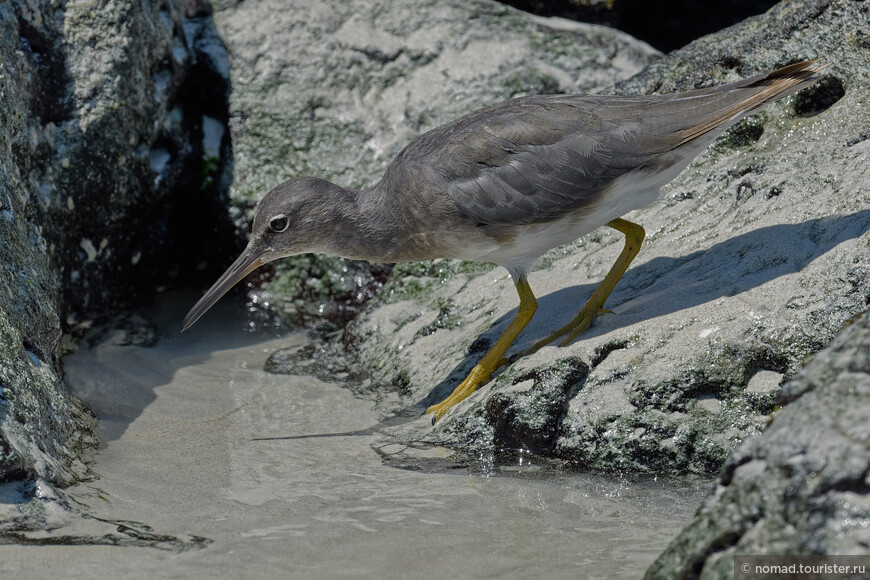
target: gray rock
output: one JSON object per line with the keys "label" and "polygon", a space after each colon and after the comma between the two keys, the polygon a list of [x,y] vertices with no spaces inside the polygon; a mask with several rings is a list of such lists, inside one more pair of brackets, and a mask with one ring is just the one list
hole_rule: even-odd
{"label": "gray rock", "polygon": [[510,450],[522,449],[532,453],[541,453],[553,451],[560,433],[560,424],[574,390],[589,373],[588,364],[577,358],[567,358],[542,370],[523,373],[513,380],[513,385],[493,394],[487,401],[485,408],[486,422],[493,428],[493,443],[495,447]]}
{"label": "gray rock", "polygon": [[[814,56],[830,64],[818,86],[759,111],[725,135],[664,190],[658,205],[625,216],[645,226],[648,235],[639,256],[607,302],[614,313],[600,317],[585,334],[566,348],[548,347],[518,362],[432,427],[423,419],[396,437],[449,444],[473,455],[493,444],[483,410],[493,395],[512,386],[515,374],[547,367],[566,357],[580,357],[592,369],[569,403],[552,456],[598,470],[716,474],[738,443],[766,427],[781,385],[799,370],[807,358],[831,342],[848,319],[866,308],[870,291],[870,213],[867,194],[870,121],[864,108],[868,98],[868,6],[858,1],[783,2],[766,14],[696,42],[658,62],[612,90],[623,93],[679,90],[722,83]],[[393,277],[345,336],[380,383],[401,379],[412,393],[408,401],[426,406],[447,396],[514,316],[518,297],[506,272],[442,261],[422,266],[396,266],[411,277]],[[590,295],[622,248],[622,236],[606,228],[544,256],[529,282],[539,298],[538,314],[516,343],[514,353],[565,323]]]}
{"label": "gray rock", "polygon": [[718,481],[693,520],[648,570],[646,578],[733,578],[733,557],[737,554],[866,554],[870,545],[870,406],[870,312],[864,313],[783,387],[779,401],[784,407],[774,414],[772,422],[763,433],[744,442],[728,459]]}
{"label": "gray rock", "polygon": [[[657,57],[655,50],[615,30],[558,19],[539,19],[487,0],[445,3],[439,0],[367,0],[350,3],[336,0],[316,2],[263,0],[219,3],[214,18],[233,55],[233,110],[231,122],[235,155],[235,179],[232,192],[239,227],[247,232],[252,205],[278,183],[293,176],[313,175],[358,188],[376,182],[395,155],[418,134],[479,107],[519,95],[544,92],[590,92],[626,78]],[[302,256],[275,263],[275,276],[255,302],[275,308],[285,320],[337,327],[351,319],[387,279],[389,268],[370,270],[367,264],[323,257]]]}
{"label": "gray rock", "polygon": [[230,173],[227,131],[228,58],[212,22],[208,5],[194,0],[145,3],[111,0],[99,3],[82,0],[16,0],[0,4],[0,145],[0,254],[0,481],[41,478],[41,485],[65,485],[88,476],[80,458],[82,451],[96,445],[93,416],[64,390],[59,357],[63,349],[74,348],[74,342],[62,334],[77,335],[173,280],[173,272],[217,269],[224,264],[208,257],[233,253],[232,226],[220,204]]}

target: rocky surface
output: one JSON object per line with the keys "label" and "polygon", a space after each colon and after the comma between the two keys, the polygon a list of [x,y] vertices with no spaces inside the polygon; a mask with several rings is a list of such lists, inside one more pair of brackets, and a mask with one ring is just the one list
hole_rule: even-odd
{"label": "rocky surface", "polygon": [[220,201],[230,175],[230,145],[226,129],[229,83],[227,54],[214,28],[208,4],[194,0],[150,2],[63,0],[15,0],[0,5],[0,147],[0,264],[0,481],[25,480],[10,513],[2,513],[2,532],[45,524],[45,508],[56,499],[51,485],[66,485],[88,475],[79,455],[96,444],[93,418],[84,406],[66,393],[59,356],[74,344],[63,335],[77,335],[191,271],[216,271],[234,248],[233,228]]}
{"label": "rocky surface", "polygon": [[[231,122],[235,156],[235,179],[232,190],[239,227],[246,230],[254,203],[280,182],[294,176],[315,175],[349,187],[364,187],[378,180],[386,166],[407,143],[422,132],[487,104],[526,94],[595,91],[634,74],[658,56],[650,47],[615,30],[556,19],[538,19],[491,1],[456,2],[368,0],[350,3],[333,0],[315,3],[265,0],[217,3],[216,22],[232,53],[234,87]],[[254,303],[268,303],[287,320],[337,328],[355,315],[389,275],[388,268],[321,257],[302,256],[275,263],[275,277]]]}
{"label": "rocky surface", "polygon": [[[680,90],[726,82],[803,59],[817,57],[830,64],[818,86],[762,109],[731,130],[663,191],[659,204],[625,216],[646,227],[647,237],[639,256],[607,302],[614,313],[601,317],[569,347],[548,347],[517,362],[431,428],[425,418],[393,431],[400,440],[425,440],[467,450],[473,456],[499,448],[490,400],[499,393],[529,390],[528,373],[542,375],[569,357],[581,360],[591,369],[584,379],[555,388],[565,409],[550,456],[584,468],[653,473],[717,473],[734,447],[766,426],[782,384],[799,370],[806,359],[829,343],[849,319],[866,308],[870,291],[870,213],[867,194],[870,123],[866,114],[869,43],[862,33],[868,23],[868,6],[858,1],[821,1],[781,4],[762,16],[691,44],[612,90],[623,93]],[[407,277],[394,277],[344,335],[345,342],[369,365],[377,382],[403,386],[409,401],[424,407],[447,396],[514,316],[518,299],[507,272],[445,262],[396,268]],[[537,316],[516,342],[514,353],[564,323],[582,305],[622,249],[622,235],[605,229],[545,255],[529,280],[540,301]],[[514,442],[539,437],[533,430],[512,436]]]}
{"label": "rocky surface", "polygon": [[678,536],[647,572],[646,578],[733,578],[735,554],[866,554],[870,548],[870,366],[870,313],[865,313],[783,387],[778,400],[782,406],[765,432],[744,442],[727,460],[718,482],[700,508],[694,521]]}

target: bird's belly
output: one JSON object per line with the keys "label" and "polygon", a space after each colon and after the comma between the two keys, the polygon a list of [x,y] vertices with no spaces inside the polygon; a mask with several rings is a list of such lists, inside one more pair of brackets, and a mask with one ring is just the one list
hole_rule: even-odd
{"label": "bird's belly", "polygon": [[[647,206],[655,201],[659,193],[659,187],[644,188],[638,191],[634,182],[630,195],[625,195],[623,191],[614,191],[601,197],[593,207],[586,207],[555,220],[542,223],[511,226],[506,227],[508,234],[501,243],[485,252],[476,252],[477,248],[468,248],[466,255],[460,257],[467,260],[492,262],[509,268],[527,268],[539,257],[551,249],[571,242],[593,231],[632,210]],[[616,189],[623,185],[616,183]]]}
{"label": "bird's belly", "polygon": [[551,249],[568,243],[596,229],[602,224],[570,216],[565,217],[548,223],[508,227],[511,234],[508,239],[486,253],[474,255],[475,248],[470,248],[471,252],[462,258],[477,261],[492,262],[509,268],[513,266],[527,267],[537,258]]}

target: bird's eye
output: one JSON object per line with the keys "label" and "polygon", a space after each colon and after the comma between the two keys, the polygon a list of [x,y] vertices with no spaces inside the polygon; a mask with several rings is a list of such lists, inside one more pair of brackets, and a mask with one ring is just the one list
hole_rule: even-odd
{"label": "bird's eye", "polygon": [[269,224],[271,230],[278,233],[283,232],[287,230],[289,226],[289,220],[284,214],[280,214],[271,218]]}

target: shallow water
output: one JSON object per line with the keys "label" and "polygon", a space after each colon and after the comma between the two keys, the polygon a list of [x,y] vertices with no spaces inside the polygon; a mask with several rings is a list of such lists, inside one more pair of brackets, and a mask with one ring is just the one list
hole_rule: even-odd
{"label": "shallow water", "polygon": [[158,534],[177,537],[176,552],[146,547],[54,546],[0,548],[0,571],[45,577],[77,571],[83,577],[206,577],[405,578],[460,577],[637,578],[690,518],[710,483],[630,482],[611,477],[539,470],[524,465],[490,477],[457,469],[417,471],[385,466],[376,450],[378,417],[373,402],[355,397],[346,388],[302,376],[269,375],[261,370],[270,352],[306,340],[300,335],[277,336],[250,330],[232,301],[222,305],[182,336],[176,331],[187,301],[174,301],[147,314],[161,329],[161,338],[153,348],[125,345],[124,331],[109,332],[102,342],[65,359],[70,387],[95,408],[104,442],[92,467],[101,479],[68,490],[71,498],[100,520],[142,522]]}

